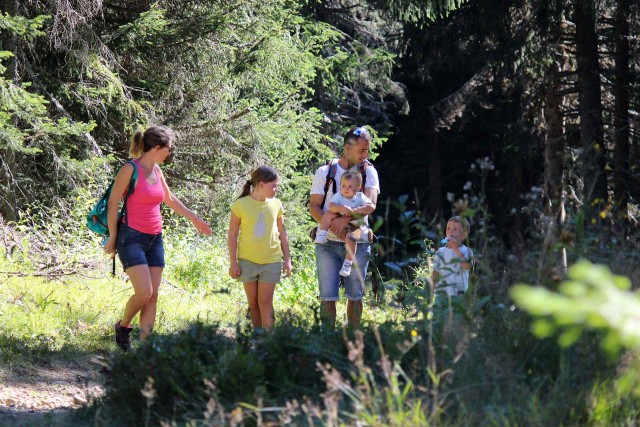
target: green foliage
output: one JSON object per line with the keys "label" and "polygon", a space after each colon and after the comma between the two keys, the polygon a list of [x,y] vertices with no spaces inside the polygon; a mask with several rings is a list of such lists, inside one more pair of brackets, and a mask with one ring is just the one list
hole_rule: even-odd
{"label": "green foliage", "polygon": [[20,16],[12,16],[7,13],[0,13],[0,32],[8,32],[8,33],[25,39],[31,41],[37,37],[44,36],[45,32],[41,30],[46,21],[52,17],[45,15],[39,15],[31,19]]}
{"label": "green foliage", "polygon": [[[92,130],[96,124],[72,123],[66,118],[53,119],[48,116],[46,107],[48,102],[41,96],[28,91],[31,86],[28,82],[17,85],[1,76],[0,77],[0,138],[0,148],[6,148],[26,154],[31,155],[42,152],[42,146],[69,136],[77,136]],[[0,73],[5,70],[0,63]],[[4,58],[8,57],[8,52],[4,52]]]}
{"label": "green foliage", "polygon": [[400,20],[406,22],[415,24],[421,27],[426,26],[431,22],[441,19],[446,18],[449,14],[458,9],[468,2],[467,0],[440,0],[418,1],[408,1],[388,0],[386,3],[388,9],[392,13]]}
{"label": "green foliage", "polygon": [[[382,416],[376,425],[403,425],[411,420],[427,425],[427,417],[421,407],[421,398],[399,364],[391,362],[375,348],[381,345],[379,333],[357,333],[354,341],[344,341],[341,331],[323,330],[317,326],[309,327],[300,317],[290,314],[273,332],[252,334],[240,327],[236,328],[234,339],[216,326],[195,325],[175,335],[156,336],[136,352],[115,358],[113,366],[113,373],[104,403],[114,421],[130,425],[149,416],[155,421],[171,419],[181,422],[200,419],[213,402],[222,410],[239,406],[259,412],[259,407],[246,402],[261,401],[260,405],[294,404],[304,395],[310,398],[309,404],[317,406],[320,392],[325,389],[325,408],[320,407],[307,415],[328,421],[337,417],[331,406],[343,407],[346,412],[345,420],[350,418],[374,420]],[[411,349],[403,330],[393,331],[385,327],[381,335],[396,357]],[[147,401],[139,392],[149,383],[153,384],[153,398]],[[392,347],[399,337],[392,334],[402,334],[405,342],[400,352]],[[376,358],[381,358],[382,368],[374,368]]]}
{"label": "green foliage", "polygon": [[580,261],[569,269],[568,280],[561,284],[558,292],[553,292],[544,288],[519,285],[512,289],[511,294],[518,305],[538,318],[532,325],[533,330],[539,337],[547,337],[559,330],[558,342],[565,347],[574,344],[585,330],[601,330],[605,334],[601,345],[609,354],[614,355],[623,347],[636,350],[640,345],[639,327],[636,314],[640,308],[640,300],[637,293],[629,292],[631,283],[627,277],[613,275],[606,266],[592,264],[587,261]]}
{"label": "green foliage", "polygon": [[184,234],[170,232],[165,234],[165,249],[171,256],[171,264],[168,269],[166,278],[172,283],[189,292],[198,293],[217,292],[228,288],[232,282],[227,273],[228,265],[228,258],[225,251],[220,251],[224,245],[206,243],[201,237],[196,236],[195,231],[189,230]]}
{"label": "green foliage", "polygon": [[[472,293],[433,306],[426,270],[415,277],[415,283],[406,286],[402,303],[365,307],[362,336],[325,328],[318,323],[313,256],[303,249],[294,264],[294,277],[275,288],[276,326],[269,334],[251,334],[241,285],[226,278],[226,257],[223,240],[209,240],[179,231],[184,225],[179,222],[166,234],[168,267],[159,298],[157,333],[151,341],[139,345],[136,337],[133,351],[121,356],[112,341],[113,325],[132,290],[128,282],[107,278],[111,262],[100,254],[97,246],[84,246],[83,265],[92,265],[81,275],[59,276],[61,280],[14,276],[4,282],[0,307],[5,327],[0,334],[0,359],[5,365],[37,363],[55,356],[71,358],[79,352],[107,352],[115,354],[104,400],[93,406],[109,424],[132,425],[161,421],[199,425],[215,420],[274,421],[288,417],[303,424],[310,416],[314,423],[350,423],[354,418],[380,425],[465,425],[486,423],[503,424],[571,425],[633,418],[635,401],[626,396],[637,387],[631,364],[614,380],[616,367],[593,348],[598,336],[583,333],[572,348],[561,348],[553,339],[535,340],[530,333],[531,317],[496,295],[478,298]],[[17,242],[0,260],[0,271],[47,272],[42,228],[35,234],[4,235],[3,241]],[[339,319],[344,317],[344,301],[339,302]],[[616,405],[617,412],[606,410],[608,402]]]}
{"label": "green foliage", "polygon": [[[55,20],[3,16],[4,27],[20,37],[11,50],[22,58],[12,72],[23,81],[33,80],[31,85],[1,80],[2,102],[0,121],[3,126],[1,144],[20,154],[8,165],[13,174],[12,190],[5,183],[6,202],[16,210],[27,211],[35,193],[52,204],[72,202],[59,200],[82,192],[81,187],[95,188],[93,174],[104,176],[91,158],[106,153],[116,154],[108,159],[112,165],[125,155],[126,143],[133,131],[152,123],[165,123],[179,131],[175,163],[165,168],[172,189],[190,206],[197,206],[200,214],[214,222],[228,213],[228,205],[249,172],[262,163],[272,164],[284,178],[282,196],[296,242],[309,218],[304,208],[308,190],[307,167],[333,156],[330,149],[340,147],[339,134],[361,119],[326,128],[326,110],[339,113],[342,107],[319,108],[318,90],[338,95],[345,84],[361,85],[375,91],[386,85],[394,57],[383,48],[358,41],[353,52],[345,48],[345,34],[329,23],[319,21],[302,9],[307,5],[286,0],[245,0],[229,5],[204,1],[181,3],[161,1],[130,14],[106,4],[98,8],[83,4],[67,5],[73,13],[58,14],[53,6],[43,5],[37,12],[50,10]],[[19,15],[34,16],[32,5],[23,4],[14,11]],[[35,162],[35,169],[20,168],[27,162]],[[383,133],[379,133],[375,146],[386,140]],[[370,104],[384,103],[369,96]]]}

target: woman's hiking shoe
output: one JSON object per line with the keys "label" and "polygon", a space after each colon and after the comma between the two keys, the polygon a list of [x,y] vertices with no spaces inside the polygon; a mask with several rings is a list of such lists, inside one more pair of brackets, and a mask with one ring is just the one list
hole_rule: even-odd
{"label": "woman's hiking shoe", "polygon": [[117,344],[123,351],[127,351],[131,345],[131,340],[130,335],[133,329],[134,328],[128,327],[122,327],[119,320],[115,325],[115,339]]}

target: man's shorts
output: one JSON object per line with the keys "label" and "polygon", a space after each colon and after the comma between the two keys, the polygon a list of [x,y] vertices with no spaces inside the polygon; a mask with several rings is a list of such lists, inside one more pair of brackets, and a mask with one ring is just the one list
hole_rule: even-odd
{"label": "man's shorts", "polygon": [[[345,242],[329,241],[324,244],[315,244],[316,263],[319,286],[319,298],[324,301],[337,301],[339,297],[340,277],[339,272],[345,259],[346,253]],[[347,298],[352,301],[359,301],[363,298],[365,281],[369,257],[371,250],[369,243],[358,243],[351,273],[348,277],[344,277],[345,294]]]}

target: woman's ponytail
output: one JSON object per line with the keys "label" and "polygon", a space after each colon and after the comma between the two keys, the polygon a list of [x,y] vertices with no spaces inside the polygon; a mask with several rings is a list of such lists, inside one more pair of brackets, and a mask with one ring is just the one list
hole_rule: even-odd
{"label": "woman's ponytail", "polygon": [[135,134],[130,144],[129,153],[130,157],[134,159],[141,157],[144,151],[144,135],[142,131],[138,130]]}
{"label": "woman's ponytail", "polygon": [[166,147],[174,140],[175,136],[173,130],[166,126],[162,125],[155,125],[148,128],[143,132],[139,130],[135,133],[130,145],[129,152],[131,158],[138,159],[146,152],[154,148],[155,146]]}

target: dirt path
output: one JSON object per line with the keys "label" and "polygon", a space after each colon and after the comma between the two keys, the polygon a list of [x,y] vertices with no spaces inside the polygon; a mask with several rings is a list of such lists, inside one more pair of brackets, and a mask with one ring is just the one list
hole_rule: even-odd
{"label": "dirt path", "polygon": [[105,359],[98,355],[88,355],[72,360],[59,360],[40,363],[36,365],[22,366],[15,365],[10,367],[0,366],[0,425],[56,425],[55,419],[62,421],[69,413],[103,394],[104,370],[107,365]]}

